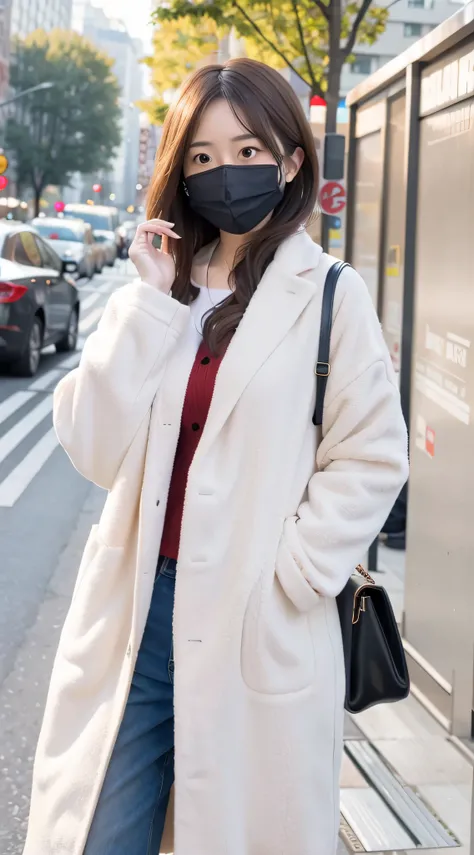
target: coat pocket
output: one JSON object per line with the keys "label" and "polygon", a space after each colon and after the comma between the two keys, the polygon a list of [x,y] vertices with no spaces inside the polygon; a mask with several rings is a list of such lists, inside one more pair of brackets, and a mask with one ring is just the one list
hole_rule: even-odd
{"label": "coat pocket", "polygon": [[249,688],[262,694],[286,694],[303,690],[313,682],[315,669],[315,659],[308,615],[298,610],[287,596],[276,574],[273,571],[267,583],[262,577],[253,590],[248,604],[244,619],[241,653],[241,667],[243,679]]}

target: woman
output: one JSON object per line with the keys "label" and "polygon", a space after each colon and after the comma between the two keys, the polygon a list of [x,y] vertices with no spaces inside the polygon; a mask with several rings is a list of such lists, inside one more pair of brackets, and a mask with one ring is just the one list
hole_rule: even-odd
{"label": "woman", "polygon": [[[88,339],[79,368],[60,382],[55,398],[55,427],[77,470],[109,492],[101,519],[88,541],[56,660],[36,761],[27,855],[155,855],[159,851],[170,788],[175,777],[174,855],[334,855],[338,829],[338,780],[342,746],[344,673],[336,596],[380,529],[407,475],[406,434],[390,361],[367,290],[355,271],[346,269],[337,288],[323,436],[319,442],[312,420],[322,289],[331,261],[303,230],[316,205],[318,172],[312,135],[296,96],[276,71],[241,58],[222,66],[203,67],[185,84],[167,117],[150,194],[148,222],[140,226],[130,253],[141,279],[113,294],[97,331]],[[162,252],[155,248],[156,235],[163,238]]]}

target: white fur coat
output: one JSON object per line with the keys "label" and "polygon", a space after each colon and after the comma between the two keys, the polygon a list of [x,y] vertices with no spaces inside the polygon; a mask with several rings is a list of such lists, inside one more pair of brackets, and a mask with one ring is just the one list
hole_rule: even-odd
{"label": "white fur coat", "polygon": [[[324,437],[319,444],[312,420],[322,289],[331,260],[303,231],[286,241],[265,273],[221,364],[208,419],[189,474],[178,565],[174,625],[175,665],[175,855],[334,855],[339,814],[338,783],[342,742],[344,674],[336,596],[382,526],[407,475],[407,438],[391,363],[367,289],[356,272],[347,268],[339,282],[335,302],[330,373],[325,406]],[[55,397],[55,426],[61,442],[81,474],[110,491],[100,524],[91,531],[58,650],[35,765],[30,823],[25,855],[81,855],[124,706],[149,607],[184,396],[199,341],[187,307],[142,282],[125,286],[112,296],[97,330],[87,341],[80,366],[59,384]]]}

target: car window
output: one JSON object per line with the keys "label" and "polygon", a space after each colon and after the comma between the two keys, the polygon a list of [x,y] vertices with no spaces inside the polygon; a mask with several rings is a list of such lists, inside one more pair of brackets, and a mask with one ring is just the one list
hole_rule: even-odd
{"label": "car window", "polygon": [[10,260],[26,266],[41,267],[42,263],[41,255],[33,233],[25,231],[11,235],[5,242],[3,255]]}
{"label": "car window", "polygon": [[43,240],[39,238],[34,238],[37,242],[40,252],[42,260],[42,266],[51,268],[60,272],[62,268],[62,264],[59,258],[56,254]]}
{"label": "car window", "polygon": [[43,238],[51,240],[56,240],[74,242],[83,242],[83,237],[81,232],[82,231],[62,226],[33,223],[35,228]]}

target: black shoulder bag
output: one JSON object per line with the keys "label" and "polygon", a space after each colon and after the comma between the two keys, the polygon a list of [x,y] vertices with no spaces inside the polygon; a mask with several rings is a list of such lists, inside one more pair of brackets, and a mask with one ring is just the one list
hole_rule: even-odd
{"label": "black shoulder bag", "polygon": [[[403,646],[390,600],[384,588],[377,585],[360,564],[356,569],[364,581],[353,575],[337,598],[337,603],[342,632],[346,677],[345,709],[352,713],[360,712],[378,703],[399,701],[407,697],[410,687],[408,670]],[[317,378],[316,402],[313,420],[315,426],[322,427],[325,393],[330,370],[330,342],[335,291],[339,277],[347,264],[338,261],[329,270],[325,284],[322,304],[320,337],[317,363],[315,371]]]}

